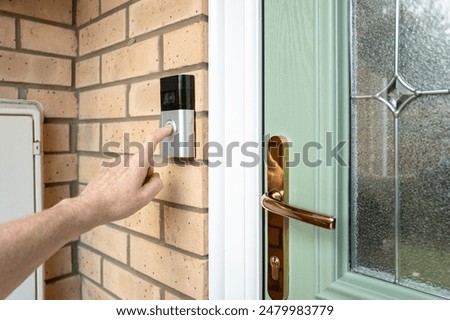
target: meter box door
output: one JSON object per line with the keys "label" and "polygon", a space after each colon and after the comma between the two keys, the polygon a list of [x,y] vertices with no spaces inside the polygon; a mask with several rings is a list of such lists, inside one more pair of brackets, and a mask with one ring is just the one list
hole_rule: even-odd
{"label": "meter box door", "polygon": [[[20,100],[8,100],[0,99],[0,224],[42,210],[42,162],[41,145],[43,116],[42,115],[42,106],[36,102]],[[22,283],[7,299],[33,300],[38,299],[43,299],[43,267],[41,266]]]}

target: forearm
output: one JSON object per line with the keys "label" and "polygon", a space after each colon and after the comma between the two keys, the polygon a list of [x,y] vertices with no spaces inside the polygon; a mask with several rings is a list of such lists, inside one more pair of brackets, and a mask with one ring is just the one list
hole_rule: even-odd
{"label": "forearm", "polygon": [[4,298],[8,295],[40,265],[66,243],[77,239],[80,234],[95,226],[98,222],[92,219],[93,213],[88,205],[76,198],[63,200],[62,202],[54,207],[39,213],[24,217],[24,218],[0,225],[0,298]]}
{"label": "forearm", "polygon": [[66,243],[77,239],[79,235],[99,225],[112,221],[124,219],[141,208],[153,199],[163,186],[158,174],[153,172],[151,165],[154,150],[160,141],[171,134],[173,130],[172,126],[167,126],[152,133],[144,143],[144,159],[140,159],[140,152],[129,158],[128,166],[122,161],[114,167],[102,167],[84,190],[81,195],[75,198],[64,200],[52,208],[25,218],[0,225],[0,298],[4,298],[18,286],[28,275]]}

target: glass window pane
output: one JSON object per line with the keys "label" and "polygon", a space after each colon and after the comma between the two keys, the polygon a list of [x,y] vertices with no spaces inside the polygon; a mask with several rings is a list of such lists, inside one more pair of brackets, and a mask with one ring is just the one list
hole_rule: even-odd
{"label": "glass window pane", "polygon": [[[450,54],[450,0],[401,0],[397,1],[379,0],[353,0],[352,25],[352,125],[351,240],[351,266],[354,271],[390,281],[425,292],[449,298],[450,293],[450,95],[432,95],[450,88]],[[398,77],[380,97],[390,100],[392,110],[374,98],[367,97],[380,92],[395,75],[395,43],[398,43]],[[401,77],[413,87],[427,92],[420,96],[414,96],[414,89],[406,90],[403,86]],[[395,16],[399,17],[399,30],[395,32]],[[405,101],[410,103],[403,109],[400,104]],[[394,110],[399,118],[394,119]],[[394,126],[398,122],[398,132]]]}
{"label": "glass window pane", "polygon": [[400,146],[399,150],[400,168],[400,269],[401,283],[408,286],[438,295],[450,297],[450,145],[450,96],[426,96],[416,99],[405,109],[400,118]]}
{"label": "glass window pane", "polygon": [[400,7],[399,54],[400,73],[411,86],[423,90],[441,89],[450,88],[450,74],[449,70],[450,60],[449,50],[450,46],[450,1],[446,0],[400,0]]}
{"label": "glass window pane", "polygon": [[394,76],[395,26],[395,1],[389,0],[373,1],[375,0],[352,0],[353,11],[352,44],[352,95],[371,95],[381,91]]}
{"label": "glass window pane", "polygon": [[362,99],[364,100],[354,100],[352,106],[352,134],[351,138],[352,154],[352,198],[351,234],[352,240],[352,269],[357,272],[387,280],[393,281],[395,274],[395,225],[394,156],[393,115],[386,106],[375,100]]}

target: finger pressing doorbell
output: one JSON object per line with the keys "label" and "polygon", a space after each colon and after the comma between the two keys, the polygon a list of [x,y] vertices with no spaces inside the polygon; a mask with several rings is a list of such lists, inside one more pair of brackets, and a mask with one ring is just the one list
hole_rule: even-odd
{"label": "finger pressing doorbell", "polygon": [[190,75],[176,75],[171,77],[161,78],[160,81],[161,110],[161,126],[172,125],[173,129],[172,135],[164,139],[161,144],[161,153],[164,158],[193,158],[195,155],[194,143],[195,139],[194,122],[195,118],[195,99],[194,76]]}

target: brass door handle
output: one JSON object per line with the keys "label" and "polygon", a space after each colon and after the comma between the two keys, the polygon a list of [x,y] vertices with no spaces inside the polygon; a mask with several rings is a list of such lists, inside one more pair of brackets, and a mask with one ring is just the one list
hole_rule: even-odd
{"label": "brass door handle", "polygon": [[277,191],[274,191],[263,194],[261,198],[261,203],[262,207],[272,213],[282,216],[286,218],[291,218],[320,227],[332,230],[336,229],[335,228],[335,223],[336,219],[334,217],[326,215],[305,210],[300,208],[294,207],[288,204],[281,200],[282,198],[281,193]]}
{"label": "brass door handle", "polygon": [[336,218],[327,215],[313,212],[292,206],[287,203],[289,192],[284,188],[288,186],[288,170],[287,166],[288,152],[288,141],[282,136],[272,136],[267,143],[267,192],[261,196],[261,205],[267,212],[266,226],[267,228],[267,289],[269,294],[272,299],[286,299],[289,291],[289,238],[288,234],[289,224],[287,218],[291,218],[317,226],[331,230],[335,230]]}

